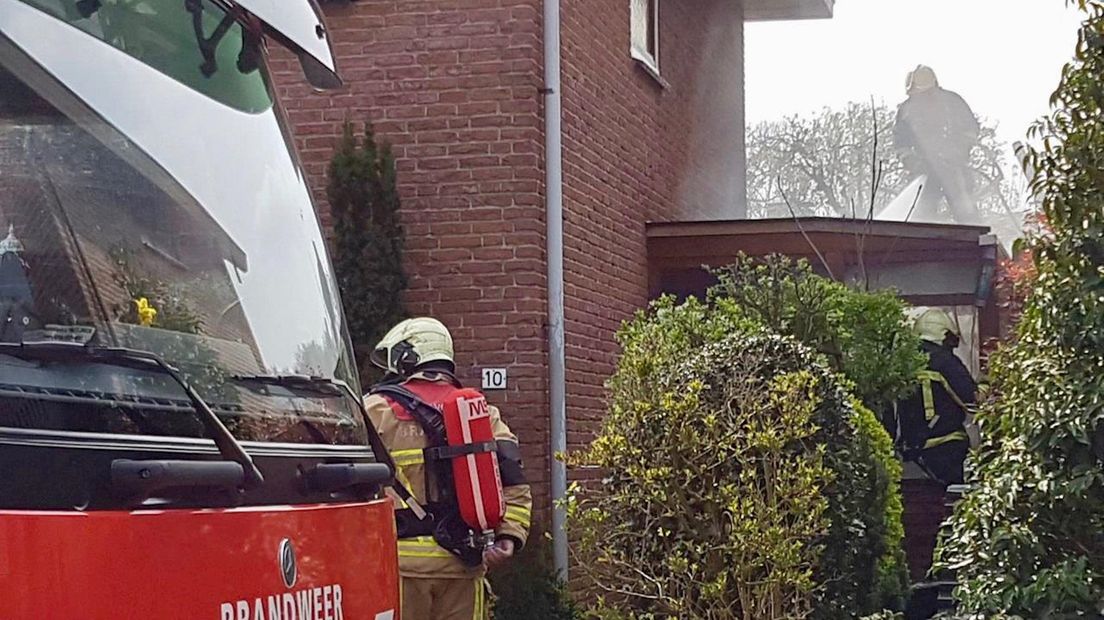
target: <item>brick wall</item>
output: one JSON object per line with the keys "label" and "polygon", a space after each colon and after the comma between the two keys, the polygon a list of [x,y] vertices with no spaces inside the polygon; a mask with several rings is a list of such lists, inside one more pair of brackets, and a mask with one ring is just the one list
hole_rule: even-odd
{"label": "brick wall", "polygon": [[[604,413],[603,381],[615,368],[617,347],[613,337],[621,322],[647,303],[648,291],[644,222],[677,219],[685,213],[680,189],[697,161],[702,160],[699,136],[708,136],[711,128],[700,125],[701,93],[710,91],[709,72],[703,71],[704,41],[715,35],[711,26],[721,14],[741,24],[731,35],[743,38],[739,3],[728,0],[662,0],[660,8],[660,70],[665,86],[630,58],[629,2],[622,0],[563,0],[563,31],[566,344],[569,415],[569,448],[588,444]],[[742,104],[738,99],[721,116],[738,118],[742,129]],[[731,69],[742,94],[742,55]],[[742,50],[742,40],[727,47]]]}
{"label": "brick wall", "polygon": [[411,313],[435,315],[447,324],[455,337],[460,374],[468,385],[479,385],[478,368],[489,366],[509,367],[510,390],[488,393],[520,438],[535,494],[547,498],[547,408],[544,333],[545,293],[541,95],[541,0],[362,0],[352,5],[327,5],[325,11],[346,87],[333,93],[315,94],[301,79],[297,65],[284,54],[273,63],[279,95],[286,108],[324,223],[328,222],[325,198],[325,171],[344,120],[372,120],[379,136],[391,143],[396,154],[407,244],[406,261],[411,280],[406,300]]}
{"label": "brick wall", "polygon": [[[407,264],[413,280],[407,298],[411,312],[437,315],[453,329],[464,380],[475,384],[479,367],[509,366],[511,390],[490,393],[520,437],[539,507],[548,508],[548,421],[544,322],[546,310],[544,242],[541,0],[361,0],[350,5],[325,8],[346,88],[333,94],[312,94],[287,57],[275,62],[279,95],[286,105],[325,222],[325,169],[344,119],[372,119],[379,134],[395,146],[408,242]],[[662,0],[660,38],[663,85],[629,58],[629,0],[562,0],[566,318],[569,448],[586,445],[604,413],[603,382],[613,370],[617,352],[613,336],[621,321],[646,304],[648,297],[644,223],[697,213],[701,204],[731,199],[712,188],[733,181],[686,173],[718,159],[707,138],[735,125],[741,128],[735,162],[720,167],[742,175],[742,21],[736,0]],[[719,71],[702,59],[736,53]],[[729,29],[716,29],[719,16],[728,19]]]}

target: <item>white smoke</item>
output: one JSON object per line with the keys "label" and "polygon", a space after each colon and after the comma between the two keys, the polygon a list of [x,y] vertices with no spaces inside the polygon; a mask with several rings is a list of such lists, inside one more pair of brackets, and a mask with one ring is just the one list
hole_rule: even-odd
{"label": "white smoke", "polygon": [[710,26],[703,43],[700,63],[694,81],[693,104],[691,110],[693,122],[688,159],[679,193],[680,214],[686,219],[729,219],[743,217],[746,213],[746,174],[744,92],[744,17],[740,2],[712,2],[709,20]]}

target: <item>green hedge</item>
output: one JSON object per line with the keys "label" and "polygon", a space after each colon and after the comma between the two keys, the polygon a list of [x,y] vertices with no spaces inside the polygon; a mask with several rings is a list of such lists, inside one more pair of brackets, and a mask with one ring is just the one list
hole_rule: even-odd
{"label": "green hedge", "polygon": [[742,255],[735,264],[713,271],[720,283],[709,291],[713,303],[777,334],[791,336],[822,355],[827,363],[846,378],[856,396],[873,411],[880,412],[916,389],[915,376],[928,362],[920,350],[920,342],[905,323],[905,305],[892,291],[862,292],[815,274],[806,261],[794,261],[784,256],[772,255],[756,260]]}
{"label": "green hedge", "polygon": [[601,435],[587,453],[573,455],[572,464],[597,466],[608,474],[600,488],[574,494],[569,508],[579,566],[600,598],[591,615],[601,618],[850,618],[898,603],[903,594],[903,559],[900,552],[900,505],[894,482],[898,474],[885,431],[870,412],[857,404],[840,375],[820,356],[790,338],[774,335],[744,309],[715,295],[713,303],[660,301],[626,325],[618,336],[624,352],[610,383],[611,404]]}
{"label": "green hedge", "polygon": [[1086,14],[1072,62],[1064,68],[1061,84],[1052,99],[1054,114],[1033,131],[1044,140],[1046,151],[1031,153],[1030,162],[1038,172],[1032,186],[1042,202],[1048,233],[1028,242],[1037,274],[1012,346],[995,356],[991,371],[996,399],[978,414],[984,441],[972,463],[974,488],[957,506],[938,558],[942,566],[956,570],[962,585],[955,592],[963,612],[984,615],[1007,613],[1032,618],[1101,617],[1104,613],[1104,211],[1104,178],[1101,174],[1104,148],[1104,1],[1077,1]]}

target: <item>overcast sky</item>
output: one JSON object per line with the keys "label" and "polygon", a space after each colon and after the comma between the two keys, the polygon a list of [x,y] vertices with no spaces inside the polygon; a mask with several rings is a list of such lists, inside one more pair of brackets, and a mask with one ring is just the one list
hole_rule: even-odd
{"label": "overcast sky", "polygon": [[840,105],[850,101],[869,101],[871,96],[894,107],[904,98],[905,74],[921,62],[933,67],[942,86],[960,93],[978,115],[997,121],[1001,138],[1008,142],[1021,138],[1032,121],[1047,112],[1047,101],[1059,79],[1061,67],[1072,56],[1080,13],[1064,7],[1064,0],[837,0],[834,19],[799,22],[749,23],[746,28],[746,111],[748,124]]}

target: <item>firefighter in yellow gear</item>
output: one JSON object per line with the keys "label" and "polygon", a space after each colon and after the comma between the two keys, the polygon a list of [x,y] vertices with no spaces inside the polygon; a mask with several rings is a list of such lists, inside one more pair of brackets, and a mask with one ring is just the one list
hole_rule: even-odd
{"label": "firefighter in yellow gear", "polygon": [[[525,544],[530,526],[532,504],[531,491],[524,478],[517,438],[503,420],[498,409],[491,405],[490,411],[506,508],[505,518],[495,531],[493,545],[481,550],[466,549],[466,562],[453,550],[445,549],[433,533],[421,526],[441,519],[452,508],[434,503],[439,494],[437,478],[430,470],[440,464],[427,462],[426,451],[430,443],[422,425],[403,403],[382,391],[378,394],[369,393],[365,400],[366,411],[395,461],[397,481],[409,490],[419,506],[410,506],[396,497],[396,514],[399,531],[399,564],[401,579],[401,615],[404,620],[479,620],[488,617],[486,571],[507,561]],[[395,326],[379,343],[372,354],[372,362],[387,372],[385,383],[398,384],[430,405],[441,408],[441,403],[433,401],[460,385],[454,377],[455,366],[452,338],[446,327],[434,318],[407,319]],[[419,518],[424,507],[434,518]]]}

